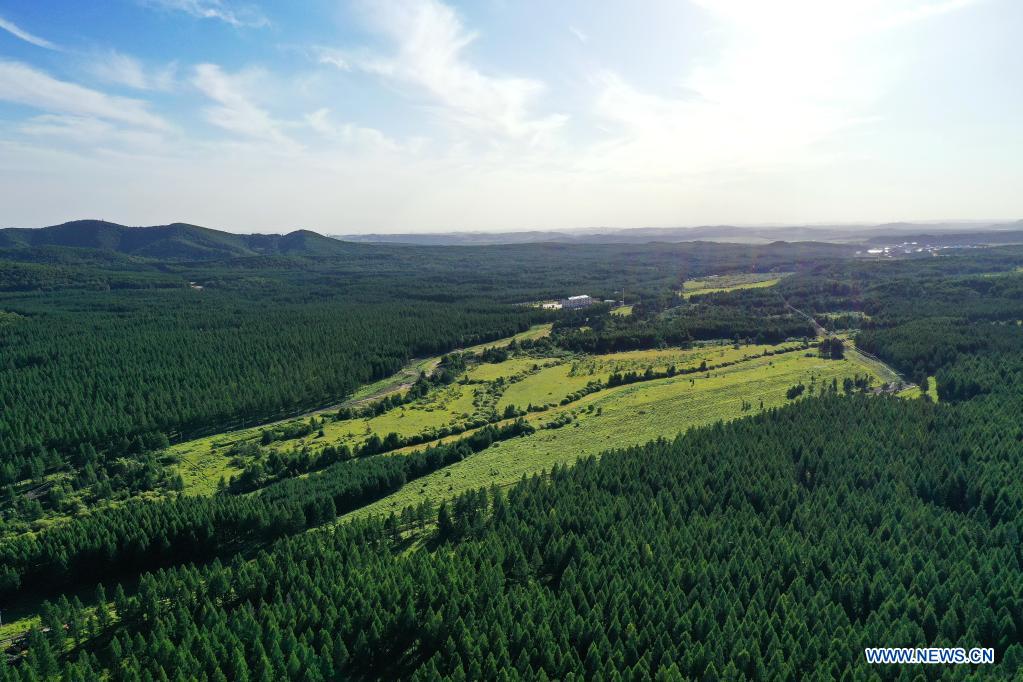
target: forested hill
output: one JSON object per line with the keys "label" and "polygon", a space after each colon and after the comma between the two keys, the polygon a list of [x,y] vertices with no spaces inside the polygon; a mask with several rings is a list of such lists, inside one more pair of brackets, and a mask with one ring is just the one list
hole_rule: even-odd
{"label": "forested hill", "polygon": [[53,246],[88,248],[162,260],[198,261],[265,255],[344,255],[348,250],[343,242],[304,229],[284,234],[235,234],[183,223],[144,227],[130,227],[98,220],[79,220],[39,229],[11,228],[0,230],[0,248],[19,248]]}

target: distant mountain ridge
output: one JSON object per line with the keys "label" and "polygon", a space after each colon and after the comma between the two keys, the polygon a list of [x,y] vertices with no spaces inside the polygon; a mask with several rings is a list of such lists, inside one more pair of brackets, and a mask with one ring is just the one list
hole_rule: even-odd
{"label": "distant mountain ridge", "polygon": [[817,242],[876,245],[900,244],[905,241],[926,241],[932,244],[966,244],[989,245],[1023,243],[1023,221],[999,224],[990,222],[898,223],[879,225],[831,225],[738,227],[729,225],[667,228],[602,228],[512,232],[470,232],[342,235],[327,236],[307,230],[298,230],[285,234],[239,234],[183,223],[141,227],[131,227],[100,220],[78,220],[42,228],[0,228],[0,249],[24,251],[64,247],[91,249],[123,256],[168,261],[202,261],[263,256],[347,256],[364,253],[375,245],[446,246],[479,246],[549,244],[630,244],[697,242],[719,242],[761,245],[777,242]]}
{"label": "distant mountain ridge", "polygon": [[184,223],[142,227],[131,227],[99,220],[78,220],[43,228],[12,228],[0,229],[0,248],[29,248],[56,246],[98,249],[134,256],[164,260],[194,261],[266,255],[343,255],[349,251],[342,241],[306,230],[297,230],[284,235],[270,234],[236,234]]}
{"label": "distant mountain ridge", "polygon": [[657,242],[712,241],[736,243],[764,244],[776,241],[813,241],[843,243],[885,242],[901,235],[938,234],[950,232],[969,233],[977,229],[990,236],[996,232],[1023,230],[1023,221],[1006,224],[996,224],[990,221],[961,221],[963,222],[769,226],[744,227],[728,225],[684,227],[614,228],[585,228],[558,230],[539,230],[516,232],[446,232],[390,234],[354,234],[334,235],[339,239],[352,242],[391,244],[437,245],[490,245],[544,242],[581,243],[612,243],[633,244]]}

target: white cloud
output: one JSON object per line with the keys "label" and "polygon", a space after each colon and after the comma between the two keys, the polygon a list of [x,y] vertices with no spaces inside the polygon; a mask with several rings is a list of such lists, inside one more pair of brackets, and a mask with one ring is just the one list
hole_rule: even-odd
{"label": "white cloud", "polygon": [[577,38],[580,42],[586,44],[589,40],[588,34],[583,31],[575,26],[571,25],[568,28],[569,32]]}
{"label": "white cloud", "polygon": [[8,61],[0,61],[0,99],[47,111],[92,117],[153,130],[167,130],[171,127],[164,119],[150,112],[147,103],[141,100],[110,95],[72,83],[56,79],[45,73],[23,63]]}
{"label": "white cloud", "polygon": [[351,147],[355,147],[368,151],[397,152],[415,150],[422,144],[422,140],[416,140],[408,145],[402,145],[375,128],[360,126],[351,122],[337,123],[331,120],[331,111],[325,107],[305,115],[304,120],[309,127],[327,140]]}
{"label": "white cloud", "polygon": [[38,47],[53,50],[61,50],[58,46],[47,40],[34,35],[22,29],[12,22],[0,17],[0,30],[3,30],[22,40]]}
{"label": "white cloud", "polygon": [[106,82],[141,90],[169,91],[174,88],[177,74],[177,63],[172,63],[161,68],[149,68],[137,59],[131,56],[112,50],[97,57],[87,66],[92,75]]}
{"label": "white cloud", "polygon": [[332,48],[320,47],[315,47],[312,51],[316,59],[319,63],[332,66],[343,71],[348,71],[352,70],[352,65],[350,60],[342,50]]}
{"label": "white cloud", "polygon": [[169,150],[166,138],[162,133],[146,129],[128,128],[93,117],[58,114],[44,114],[32,118],[18,126],[18,132],[36,138],[65,143],[89,150],[103,149],[110,150],[116,149],[135,156],[150,153],[164,154]]}
{"label": "white cloud", "polygon": [[458,14],[450,7],[436,0],[375,0],[365,4],[368,22],[371,28],[394,43],[397,52],[390,56],[362,57],[351,60],[359,69],[382,76],[394,83],[426,96],[451,120],[461,127],[518,138],[538,138],[561,126],[567,119],[562,115],[539,116],[533,113],[533,106],[546,86],[534,79],[487,75],[471,63],[463,52],[477,38],[477,34],[467,30]]}
{"label": "white cloud", "polygon": [[225,73],[217,64],[201,64],[196,67],[192,83],[202,93],[218,105],[204,109],[208,122],[232,133],[293,148],[297,145],[282,130],[284,125],[255,103],[250,93],[264,76],[258,69],[232,74]]}
{"label": "white cloud", "polygon": [[236,27],[243,27],[258,28],[268,26],[270,22],[257,8],[246,5],[231,5],[220,0],[141,0],[145,4],[168,10],[182,11],[196,18],[211,19],[222,21]]}

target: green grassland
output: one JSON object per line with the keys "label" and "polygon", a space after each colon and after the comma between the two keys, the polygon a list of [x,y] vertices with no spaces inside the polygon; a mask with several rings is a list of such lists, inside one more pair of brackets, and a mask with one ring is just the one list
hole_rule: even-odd
{"label": "green grassland", "polygon": [[[315,451],[327,445],[345,445],[354,450],[374,435],[382,438],[391,433],[407,438],[425,436],[427,441],[446,442],[461,436],[447,436],[451,429],[471,433],[473,425],[492,420],[510,405],[519,410],[547,408],[544,412],[531,414],[529,419],[540,425],[579,405],[585,407],[595,399],[592,395],[568,406],[559,406],[560,401],[595,381],[606,381],[613,372],[642,372],[648,368],[661,372],[673,365],[680,369],[695,370],[704,362],[710,369],[711,377],[732,375],[738,368],[768,366],[782,355],[760,357],[765,352],[794,351],[788,355],[799,354],[800,344],[734,346],[728,343],[707,343],[688,349],[667,349],[632,351],[595,356],[542,357],[516,355],[501,363],[483,363],[471,366],[461,380],[432,390],[423,397],[375,416],[341,420],[325,419],[307,436],[265,444],[264,450],[284,452],[305,448]],[[212,494],[220,479],[240,474],[247,461],[232,455],[231,450],[236,444],[260,442],[263,428],[257,427],[174,445],[168,452],[183,480],[185,492],[196,494]],[[689,375],[700,387],[710,381],[701,373]],[[727,368],[714,369],[727,363],[739,363]],[[619,394],[622,388],[602,390]],[[301,423],[305,417],[284,423]],[[655,428],[656,436],[665,433]]]}
{"label": "green grassland", "polygon": [[673,348],[627,351],[602,355],[581,357],[573,363],[573,375],[589,375],[604,378],[608,375],[615,372],[642,371],[649,367],[655,370],[664,370],[673,365],[680,369],[692,369],[700,366],[701,362],[706,361],[709,367],[725,363],[742,361],[762,354],[767,351],[775,352],[792,350],[802,346],[798,343],[780,344],[776,345],[760,344],[742,345],[736,348],[732,342],[709,342],[698,344],[688,349]]}
{"label": "green grassland", "polygon": [[896,395],[901,398],[912,399],[920,398],[927,395],[932,402],[939,402],[939,399],[935,377],[931,376],[928,379],[928,391],[922,391],[919,385],[914,384],[898,392]]}
{"label": "green grassland", "polygon": [[513,342],[521,342],[527,340],[534,340],[548,336],[552,330],[552,325],[548,323],[533,326],[528,330],[507,338],[487,343],[479,344],[462,349],[464,352],[475,353],[479,353],[488,348],[503,348],[508,346]]}
{"label": "green grassland", "polygon": [[[328,444],[345,444],[354,450],[374,434],[383,437],[392,432],[407,438],[437,431],[436,443],[452,441],[474,430],[468,427],[502,414],[507,406],[547,408],[526,416],[537,428],[571,416],[571,423],[556,429],[541,429],[531,436],[503,442],[460,463],[418,481],[370,508],[377,511],[428,498],[435,501],[479,485],[512,483],[522,476],[613,447],[642,443],[660,436],[672,436],[692,426],[746,415],[761,409],[784,404],[787,389],[800,382],[812,388],[858,374],[871,376],[876,384],[898,381],[898,376],[883,364],[850,348],[844,361],[824,361],[798,344],[738,346],[726,342],[701,344],[695,347],[632,351],[593,356],[536,357],[517,353],[504,362],[473,364],[459,382],[435,388],[422,398],[372,417],[335,421],[329,418],[308,436],[271,443],[264,450],[318,449]],[[213,493],[220,478],[239,474],[245,463],[227,454],[234,443],[259,440],[262,429],[254,428],[180,444],[170,448],[189,494]],[[560,401],[596,380],[605,381],[613,373],[663,371],[673,365],[681,370],[694,370],[705,362],[709,370],[604,389],[563,406]],[[441,428],[467,429],[464,434],[448,436]],[[410,446],[397,451],[408,453],[423,446]]]}
{"label": "green grassland", "polygon": [[[383,436],[392,432],[405,436],[413,436],[427,430],[460,423],[494,408],[494,399],[486,400],[479,386],[455,384],[431,392],[428,396],[373,418],[323,422],[323,437],[315,432],[303,438],[275,442],[266,447],[269,451],[343,443],[351,447],[359,445],[374,433]],[[301,423],[312,417],[321,417],[329,409],[321,409],[296,418],[261,426],[227,432],[176,444],[167,451],[168,458],[176,462],[171,468],[183,478],[185,492],[193,494],[213,494],[221,477],[227,479],[242,472],[245,462],[233,461],[227,453],[232,446],[248,442],[259,442],[263,430],[269,426]],[[346,405],[384,396],[405,389],[423,372],[432,371],[440,361],[439,357],[413,360],[397,374],[361,388]],[[515,358],[504,363],[479,365],[471,370],[469,380],[494,381],[500,376],[508,377],[530,370],[538,360]],[[462,349],[464,352],[477,353],[491,347],[506,347],[514,341],[542,338],[550,333],[551,324],[541,324],[511,337]]]}
{"label": "green grassland", "polygon": [[[440,357],[432,357],[423,359],[415,359],[411,361],[397,373],[373,383],[360,387],[345,404],[350,405],[362,403],[388,395],[406,390],[416,381],[421,374],[432,372],[440,362]],[[533,340],[549,335],[552,325],[548,324],[535,325],[526,331],[506,338],[465,348],[463,352],[478,353],[488,348],[497,347],[506,347],[514,341]]]}
{"label": "green grassland", "polygon": [[[270,443],[264,449],[284,451],[306,447],[316,449],[327,444],[343,444],[354,449],[374,434],[383,437],[392,432],[406,438],[446,427],[463,426],[468,422],[490,418],[495,410],[501,412],[510,404],[522,410],[529,406],[556,405],[566,396],[584,387],[593,380],[605,380],[613,372],[642,371],[648,367],[661,371],[673,364],[681,368],[696,368],[704,360],[711,366],[763,353],[769,346],[745,346],[735,349],[731,345],[705,344],[688,350],[676,349],[632,351],[592,357],[544,358],[516,356],[502,363],[481,363],[469,369],[465,378],[471,383],[457,383],[434,390],[424,397],[374,417],[334,421],[329,418],[316,431],[304,437]],[[245,463],[229,455],[232,446],[248,442],[258,443],[265,425],[197,439],[172,446],[167,452],[175,472],[182,476],[185,491],[194,494],[212,494],[220,480],[241,473]],[[549,332],[549,326],[544,324],[514,338],[536,338]],[[325,413],[321,410],[280,424],[296,424]],[[510,338],[490,345],[507,346]],[[418,360],[421,365],[438,359]]]}
{"label": "green grassland", "polygon": [[362,386],[343,404],[351,405],[386,396],[396,392],[405,390],[413,384],[421,374],[432,372],[440,361],[440,357],[413,360],[396,374],[373,383]]}
{"label": "green grassland", "polygon": [[842,310],[844,311],[839,311],[816,313],[816,317],[823,319],[833,319],[843,317],[851,317],[863,320],[871,320],[870,316],[861,311],[851,310]]}
{"label": "green grassland", "polygon": [[542,367],[558,360],[541,359],[528,357],[515,357],[500,363],[484,363],[470,369],[466,375],[469,381],[476,382],[482,382],[495,381],[502,378],[506,380],[531,373],[535,367]]}
{"label": "green grassland", "polygon": [[[465,422],[481,412],[477,407],[480,394],[486,393],[486,386],[456,383],[436,389],[423,398],[373,417],[334,421],[327,419],[322,425],[323,437],[316,431],[304,437],[272,442],[263,448],[268,451],[286,451],[305,447],[316,448],[328,444],[343,444],[353,448],[363,443],[373,434],[384,436],[393,432],[405,437],[414,436],[426,431]],[[167,453],[178,462],[173,466],[183,479],[186,493],[209,494],[214,491],[220,478],[229,478],[242,472],[244,462],[236,461],[228,454],[231,446],[247,442],[259,443],[264,427],[257,427],[206,438],[202,438],[172,446]],[[302,422],[304,418],[284,423]]]}
{"label": "green grassland", "polygon": [[673,365],[680,369],[695,369],[704,361],[711,367],[729,362],[735,362],[759,355],[768,350],[776,351],[796,348],[799,344],[785,344],[776,347],[765,345],[752,345],[735,348],[730,344],[703,344],[690,349],[663,349],[630,351],[594,356],[581,356],[565,362],[545,368],[509,386],[504,392],[497,405],[499,412],[511,404],[522,410],[529,405],[539,406],[559,403],[561,399],[583,388],[590,382],[596,380],[606,380],[611,373],[642,372],[648,368],[661,372]]}
{"label": "green grassland", "polygon": [[411,483],[390,496],[350,514],[347,518],[394,511],[427,500],[435,503],[479,486],[512,484],[520,478],[612,448],[641,444],[657,437],[671,437],[692,427],[759,412],[761,400],[765,409],[787,403],[786,390],[800,381],[809,388],[808,396],[835,380],[840,387],[844,377],[867,374],[881,381],[873,365],[860,362],[858,355],[839,361],[825,361],[798,351],[782,355],[754,358],[720,370],[637,383],[593,393],[573,403],[528,416],[537,427],[567,413],[574,421],[558,429],[540,429],[535,434],[498,443],[485,451]]}
{"label": "green grassland", "polygon": [[857,363],[870,368],[872,373],[879,378],[881,383],[886,383],[901,382],[902,378],[893,370],[881,361],[868,357],[856,349],[855,346],[851,346],[847,343],[845,354]]}
{"label": "green grassland", "polygon": [[539,406],[556,404],[568,395],[584,387],[596,378],[606,378],[606,376],[572,375],[572,365],[568,363],[560,363],[546,368],[508,386],[496,405],[500,412],[509,404],[521,409],[526,409],[528,405]]}
{"label": "green grassland", "polygon": [[701,279],[690,280],[683,283],[681,295],[686,298],[697,295],[731,291],[754,288],[761,288],[773,286],[790,273],[749,273],[743,274],[723,275]]}
{"label": "green grassland", "polygon": [[628,316],[632,315],[633,309],[633,305],[623,305],[615,308],[611,310],[611,315],[624,316]]}

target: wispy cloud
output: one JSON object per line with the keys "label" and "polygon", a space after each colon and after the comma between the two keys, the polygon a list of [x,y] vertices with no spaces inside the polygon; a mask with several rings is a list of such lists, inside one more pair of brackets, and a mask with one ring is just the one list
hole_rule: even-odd
{"label": "wispy cloud", "polygon": [[570,25],[568,28],[569,32],[574,36],[582,43],[586,44],[589,40],[589,35],[574,25]]}
{"label": "wispy cloud", "polygon": [[344,51],[335,48],[321,47],[317,46],[310,50],[315,59],[320,63],[325,65],[329,65],[343,71],[352,71],[352,64],[351,60]]}
{"label": "wispy cloud", "polygon": [[245,27],[256,28],[268,26],[270,22],[258,8],[248,5],[236,5],[227,3],[220,0],[141,0],[144,4],[167,10],[181,11],[197,18],[219,20],[236,27]]}
{"label": "wispy cloud", "polygon": [[464,51],[479,36],[466,28],[458,14],[450,7],[436,0],[376,0],[364,4],[366,17],[370,28],[395,44],[396,52],[388,56],[364,56],[346,57],[343,63],[380,76],[416,95],[424,96],[451,120],[462,127],[519,138],[536,138],[561,126],[568,117],[556,114],[544,116],[535,114],[532,108],[546,85],[534,79],[485,74],[468,59]]}
{"label": "wispy cloud", "polygon": [[72,83],[56,79],[46,73],[20,62],[0,61],[0,99],[47,111],[92,117],[153,130],[168,130],[172,127],[163,118],[150,112],[147,103],[141,100],[110,95]]}
{"label": "wispy cloud", "polygon": [[275,119],[264,109],[254,102],[250,92],[263,74],[257,70],[230,74],[223,71],[220,66],[213,64],[202,64],[196,67],[192,83],[202,93],[217,105],[205,109],[206,118],[210,123],[234,134],[291,147],[298,146],[283,131],[283,124]]}
{"label": "wispy cloud", "polygon": [[383,151],[390,152],[413,151],[421,146],[422,140],[416,140],[407,145],[402,144],[389,137],[376,128],[362,126],[349,122],[337,123],[332,120],[330,110],[326,108],[321,108],[304,116],[305,123],[313,130],[327,140],[349,147],[356,147],[369,151]]}
{"label": "wispy cloud", "polygon": [[18,126],[18,130],[25,135],[51,141],[59,141],[63,146],[72,145],[84,150],[117,150],[135,156],[152,153],[164,155],[170,150],[167,136],[158,131],[124,126],[92,117],[61,114],[43,114],[32,118]]}
{"label": "wispy cloud", "polygon": [[0,30],[3,30],[22,40],[38,47],[53,50],[60,50],[61,48],[49,41],[28,32],[22,29],[12,22],[0,16]]}
{"label": "wispy cloud", "polygon": [[87,68],[92,75],[108,83],[125,86],[140,90],[169,91],[175,87],[178,65],[173,63],[157,68],[150,68],[132,56],[112,50],[97,56],[89,63]]}

